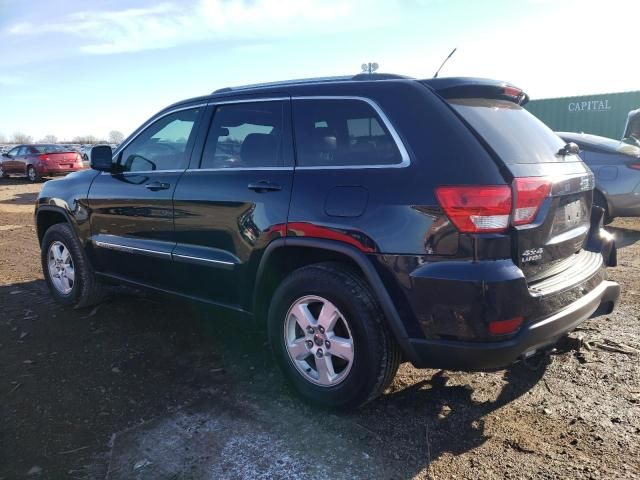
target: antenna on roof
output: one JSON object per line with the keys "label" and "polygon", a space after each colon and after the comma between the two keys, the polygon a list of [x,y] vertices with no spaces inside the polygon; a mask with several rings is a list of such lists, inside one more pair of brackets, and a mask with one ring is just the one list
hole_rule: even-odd
{"label": "antenna on roof", "polygon": [[437,78],[440,71],[448,60],[452,57],[455,52],[456,52],[457,48],[454,48],[451,52],[445,59],[434,75],[435,76],[432,78]]}
{"label": "antenna on roof", "polygon": [[377,71],[379,67],[378,63],[372,62],[374,63],[368,62],[370,63],[363,63],[361,67],[363,73],[367,73],[371,75]]}

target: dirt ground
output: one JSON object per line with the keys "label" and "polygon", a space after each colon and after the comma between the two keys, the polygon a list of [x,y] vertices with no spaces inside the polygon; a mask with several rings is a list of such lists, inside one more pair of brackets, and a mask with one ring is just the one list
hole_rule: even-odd
{"label": "dirt ground", "polygon": [[34,200],[40,186],[9,178],[0,182],[0,479],[27,478],[191,479],[350,478],[640,478],[640,220],[620,219],[610,226],[619,244],[619,266],[611,270],[611,277],[622,285],[622,303],[615,313],[588,321],[561,344],[552,356],[536,365],[517,365],[506,371],[476,374],[416,369],[404,364],[391,388],[379,399],[355,413],[338,415],[307,407],[293,396],[273,364],[263,335],[238,319],[175,300],[115,288],[111,299],[94,309],[73,310],[60,307],[51,301],[43,281],[32,215]]}

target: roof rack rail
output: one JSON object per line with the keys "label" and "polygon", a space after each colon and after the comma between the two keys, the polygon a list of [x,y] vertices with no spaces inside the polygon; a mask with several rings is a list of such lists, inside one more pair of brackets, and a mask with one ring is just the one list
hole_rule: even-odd
{"label": "roof rack rail", "polygon": [[362,81],[377,80],[400,79],[408,79],[413,78],[404,75],[381,73],[361,73],[356,75],[318,77],[269,82],[245,85],[234,87],[226,87],[218,89],[212,92],[213,94],[254,89],[283,86],[298,85],[335,82],[348,81]]}

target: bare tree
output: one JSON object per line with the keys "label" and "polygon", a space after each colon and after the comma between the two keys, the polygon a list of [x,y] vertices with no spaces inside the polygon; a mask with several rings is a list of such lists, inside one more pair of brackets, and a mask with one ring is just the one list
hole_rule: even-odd
{"label": "bare tree", "polygon": [[2,134],[0,134],[0,144],[7,143],[7,141],[6,137]]}
{"label": "bare tree", "polygon": [[109,132],[108,139],[109,143],[115,144],[119,144],[124,140],[124,136],[122,132],[115,130]]}
{"label": "bare tree", "polygon": [[45,135],[40,141],[40,143],[44,143],[53,144],[57,143],[58,141],[57,137],[54,135],[48,134],[50,135]]}
{"label": "bare tree", "polygon": [[104,141],[95,137],[96,136],[90,135],[80,135],[82,136],[77,136],[73,138],[73,143],[86,144],[91,144],[104,143]]}
{"label": "bare tree", "polygon": [[12,143],[19,144],[25,144],[32,143],[33,140],[32,137],[21,132],[14,132],[12,136]]}

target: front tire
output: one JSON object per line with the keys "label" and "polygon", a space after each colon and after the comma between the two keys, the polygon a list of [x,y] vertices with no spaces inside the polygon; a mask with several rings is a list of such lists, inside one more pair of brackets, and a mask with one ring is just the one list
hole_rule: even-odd
{"label": "front tire", "polygon": [[9,176],[4,170],[3,166],[0,163],[0,178],[8,178]]}
{"label": "front tire", "polygon": [[345,410],[356,408],[372,400],[382,393],[394,378],[401,360],[400,350],[386,327],[383,314],[367,284],[355,271],[337,263],[327,262],[300,268],[286,277],[276,290],[269,310],[268,323],[269,338],[275,357],[285,376],[298,394],[309,403],[326,408]]}
{"label": "front tire", "polygon": [[41,247],[41,259],[44,276],[50,291],[55,300],[60,304],[77,308],[86,307],[98,303],[104,296],[104,287],[95,277],[80,243],[67,223],[60,223],[52,226],[45,232]]}

